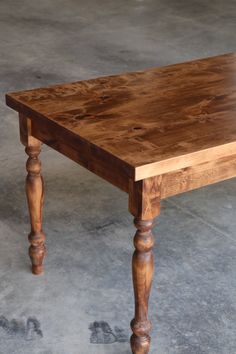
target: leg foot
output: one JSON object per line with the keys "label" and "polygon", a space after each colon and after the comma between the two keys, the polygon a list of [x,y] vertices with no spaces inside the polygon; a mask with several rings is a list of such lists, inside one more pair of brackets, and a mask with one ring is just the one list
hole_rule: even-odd
{"label": "leg foot", "polygon": [[[130,341],[131,345],[132,353],[137,354],[145,354],[149,353],[150,347],[151,339],[149,335],[145,335],[145,333],[144,332],[141,336],[140,333],[140,328],[136,328],[140,325],[137,326],[137,323],[134,321],[131,322],[131,327],[134,333],[136,332],[136,334],[133,334],[131,337]],[[150,332],[151,328],[150,322],[146,323],[141,324],[142,328],[146,328],[145,332]],[[139,331],[139,335],[137,334]],[[148,325],[148,329],[147,327]]]}
{"label": "leg foot", "polygon": [[40,275],[44,272],[43,265],[43,259],[44,261],[46,251],[44,243],[45,238],[44,234],[41,234],[40,237],[37,243],[37,237],[36,237],[30,233],[28,238],[31,245],[29,248],[29,255],[31,260],[32,266],[32,273],[36,275]]}

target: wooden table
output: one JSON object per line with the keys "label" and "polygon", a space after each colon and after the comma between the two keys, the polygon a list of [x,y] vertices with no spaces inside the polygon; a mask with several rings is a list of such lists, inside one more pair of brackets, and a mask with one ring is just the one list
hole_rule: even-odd
{"label": "wooden table", "polygon": [[154,241],[152,233],[153,219],[159,214],[161,199],[236,176],[236,54],[229,54],[160,68],[71,83],[7,94],[6,99],[7,105],[19,112],[21,142],[26,146],[25,151],[29,157],[26,166],[28,173],[26,180],[26,188],[31,224],[29,253],[32,263],[33,274],[42,274],[45,251],[45,236],[42,229],[43,183],[39,157],[41,142],[48,145],[129,194],[129,210],[134,217],[134,223],[137,230],[134,238],[133,273],[135,304],[135,316],[131,323],[133,334],[131,338],[132,353],[145,354],[149,352],[151,323],[148,318],[148,304],[153,276],[153,247]]}

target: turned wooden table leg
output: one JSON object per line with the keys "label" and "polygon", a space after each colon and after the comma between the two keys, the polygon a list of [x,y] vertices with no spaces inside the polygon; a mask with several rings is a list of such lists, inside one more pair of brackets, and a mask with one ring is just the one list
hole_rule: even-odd
{"label": "turned wooden table leg", "polygon": [[148,354],[150,349],[150,344],[151,340],[150,336],[151,328],[151,323],[148,317],[148,306],[152,283],[154,270],[153,247],[154,243],[154,239],[152,234],[153,220],[160,212],[160,191],[161,177],[153,177],[138,182],[130,181],[129,198],[129,208],[131,213],[135,216],[134,223],[137,229],[134,239],[134,244],[135,250],[132,262],[132,268],[135,304],[135,314],[134,318],[131,322],[131,327],[133,334],[131,337],[131,348],[133,354]]}
{"label": "turned wooden table leg", "polygon": [[148,318],[148,302],[152,283],[154,268],[154,264],[152,248],[153,248],[154,242],[153,236],[151,230],[153,224],[152,220],[142,220],[135,217],[134,221],[137,231],[134,238],[135,251],[133,257],[132,267],[135,302],[135,316],[131,323],[133,334],[131,338],[131,346],[133,354],[148,354],[150,347],[150,339],[151,323]]}
{"label": "turned wooden table leg", "polygon": [[35,146],[27,146],[25,150],[29,157],[26,164],[26,168],[28,172],[26,179],[26,191],[28,204],[31,223],[31,231],[28,237],[30,244],[29,251],[29,255],[31,259],[32,265],[32,272],[37,275],[43,273],[43,260],[45,256],[45,236],[42,229],[42,212],[44,191],[43,180],[41,173],[41,163],[38,157],[40,150],[40,145]]}
{"label": "turned wooden table leg", "polygon": [[42,229],[42,213],[44,194],[44,190],[43,179],[41,175],[41,163],[38,157],[41,150],[41,142],[31,135],[31,122],[27,117],[20,116],[20,128],[21,142],[26,146],[25,150],[27,155],[29,156],[26,165],[26,169],[28,173],[26,179],[26,192],[29,211],[31,226],[31,231],[28,237],[30,243],[29,254],[32,264],[32,273],[37,275],[43,273],[43,262],[45,255],[45,236]]}

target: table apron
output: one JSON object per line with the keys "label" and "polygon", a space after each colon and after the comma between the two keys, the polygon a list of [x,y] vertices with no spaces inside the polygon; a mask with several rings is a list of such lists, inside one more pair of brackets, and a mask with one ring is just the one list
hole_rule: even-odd
{"label": "table apron", "polygon": [[[68,131],[63,134],[54,127],[53,128],[48,125],[42,124],[32,119],[32,135],[43,143],[49,146],[87,169],[117,187],[123,191],[128,192],[129,186],[129,180],[130,178],[124,168],[117,161],[106,159],[100,154],[99,149],[97,149],[85,141],[79,140],[72,134]],[[21,126],[22,122],[20,122]]]}
{"label": "table apron", "polygon": [[161,192],[161,199],[163,199],[172,196],[195,189],[212,184],[235,177],[236,177],[236,154],[229,156],[225,157],[214,160],[178,170],[164,174],[162,175]]}
{"label": "table apron", "polygon": [[[132,180],[125,169],[116,162],[107,160],[100,156],[98,151],[85,142],[79,141],[72,136],[68,130],[68,134],[60,134],[57,129],[53,129],[45,124],[41,124],[37,121],[32,121],[32,135],[43,143],[66,156],[125,192],[130,193],[130,180]],[[160,198],[163,199],[205,186],[235,177],[236,177],[236,154],[224,157],[199,164],[159,175],[161,177],[160,190]],[[21,134],[24,134],[25,117],[20,116]]]}

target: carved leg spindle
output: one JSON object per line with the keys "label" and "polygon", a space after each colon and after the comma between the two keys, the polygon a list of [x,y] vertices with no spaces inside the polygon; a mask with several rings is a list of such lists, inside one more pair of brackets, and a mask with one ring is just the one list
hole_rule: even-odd
{"label": "carved leg spindle", "polygon": [[148,354],[150,347],[150,339],[151,323],[148,319],[148,302],[152,283],[154,268],[153,254],[152,250],[154,243],[153,235],[151,231],[153,223],[153,220],[145,221],[135,217],[134,222],[137,229],[134,240],[135,251],[133,257],[133,278],[135,301],[135,317],[131,323],[133,334],[131,338],[131,343],[132,353],[137,354]]}
{"label": "carved leg spindle", "polygon": [[148,318],[148,306],[154,270],[153,250],[154,240],[152,233],[153,220],[160,212],[160,196],[162,177],[160,176],[153,177],[138,181],[130,180],[129,191],[129,209],[131,214],[135,216],[134,223],[137,229],[134,239],[135,252],[134,252],[132,265],[135,302],[135,316],[131,323],[131,327],[133,334],[131,337],[131,348],[133,354],[148,354],[149,352],[151,339],[150,338],[151,324]]}
{"label": "carved leg spindle", "polygon": [[38,157],[40,150],[41,143],[34,138],[34,144],[31,146],[27,146],[25,150],[29,157],[26,164],[26,167],[28,174],[26,178],[26,191],[28,204],[31,223],[31,231],[28,237],[30,244],[29,251],[29,255],[31,259],[32,265],[32,273],[37,275],[43,273],[43,260],[45,256],[45,236],[42,229],[42,217],[43,195],[44,194],[43,179],[41,175],[41,163]]}

